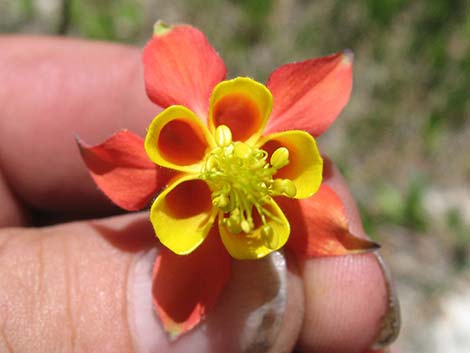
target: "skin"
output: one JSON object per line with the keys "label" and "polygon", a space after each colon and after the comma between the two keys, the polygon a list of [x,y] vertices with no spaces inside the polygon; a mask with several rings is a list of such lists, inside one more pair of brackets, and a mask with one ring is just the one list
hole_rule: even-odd
{"label": "skin", "polygon": [[[61,39],[21,37],[0,37],[0,215],[0,352],[138,352],[128,313],[128,274],[137,258],[146,252],[158,247],[145,212],[123,215],[97,190],[80,158],[73,137],[75,133],[91,144],[97,143],[124,127],[143,136],[147,125],[160,109],[151,103],[145,96],[140,51],[134,48],[110,44]],[[387,293],[384,277],[376,258],[371,254],[299,260],[287,252],[288,278],[288,309],[283,320],[283,328],[272,345],[271,352],[291,352],[295,345],[300,352],[365,352],[379,332],[381,318],[386,311]],[[355,204],[341,176],[332,168],[327,180],[344,201],[352,233],[365,237]],[[197,340],[209,334],[203,332],[191,339]],[[233,319],[221,316],[220,321]],[[222,332],[227,338],[232,332]],[[31,227],[40,224],[44,227]]]}

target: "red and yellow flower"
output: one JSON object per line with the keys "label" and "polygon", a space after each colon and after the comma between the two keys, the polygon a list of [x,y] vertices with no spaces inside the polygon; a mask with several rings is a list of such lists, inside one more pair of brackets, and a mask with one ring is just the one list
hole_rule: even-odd
{"label": "red and yellow flower", "polygon": [[[272,95],[265,86],[249,78],[238,78],[218,83],[211,94],[208,115],[201,118],[183,105],[172,105],[159,114],[150,124],[145,141],[145,148],[149,158],[159,166],[174,170],[177,174],[167,187],[156,199],[151,208],[150,217],[156,233],[162,244],[177,254],[184,255],[193,252],[205,239],[217,218],[219,234],[228,252],[236,259],[253,259],[262,257],[282,247],[287,242],[290,232],[289,222],[275,201],[275,197],[282,196],[296,198],[307,198],[317,191],[322,179],[322,160],[312,136],[304,131],[283,131],[264,136],[262,132],[267,124],[272,108]],[[208,127],[204,126],[203,120],[207,120]]]}
{"label": "red and yellow flower", "polygon": [[193,328],[214,304],[229,279],[232,259],[254,259],[263,257],[285,246],[300,257],[340,255],[376,248],[376,244],[357,238],[349,232],[342,202],[336,194],[322,182],[323,162],[314,139],[326,130],[348,101],[352,84],[352,57],[346,52],[282,66],[273,72],[265,86],[245,76],[225,81],[226,69],[222,60],[200,31],[188,25],[168,27],[157,22],[153,37],[144,50],[143,56],[146,90],[150,99],[164,109],[150,124],[145,140],[126,130],[119,132],[100,145],[88,147],[80,143],[82,156],[95,182],[114,203],[127,210],[137,210],[146,207],[156,195],[150,210],[150,218],[157,236],[163,246],[154,266],[153,302],[166,330],[174,337]]}

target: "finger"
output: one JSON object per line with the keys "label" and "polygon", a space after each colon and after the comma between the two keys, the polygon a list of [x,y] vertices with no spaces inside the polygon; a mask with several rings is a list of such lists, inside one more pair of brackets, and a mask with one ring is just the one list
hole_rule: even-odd
{"label": "finger", "polygon": [[98,143],[119,129],[126,128],[143,135],[146,126],[160,109],[148,101],[145,93],[140,53],[138,49],[119,45],[73,40],[12,36],[0,38],[0,144],[0,164],[3,175],[9,187],[25,204],[45,211],[82,211],[92,213],[114,209],[111,203],[97,190],[81,160],[73,136],[77,134],[90,143]]}
{"label": "finger", "polygon": [[[310,259],[304,262],[301,270],[303,276],[305,299],[305,318],[299,344],[300,349],[304,352],[323,352],[334,353],[338,352],[361,353],[376,343],[387,344],[394,340],[398,331],[398,314],[397,303],[388,278],[384,275],[384,269],[380,264],[375,254],[363,254],[335,257]],[[352,233],[358,236],[366,237],[362,227],[357,209],[344,181],[337,170],[326,160],[326,167],[325,180],[338,194],[343,200]]]}
{"label": "finger", "polygon": [[366,352],[363,353],[402,353],[402,352],[394,348],[384,348],[386,349],[373,350],[369,350]]}
{"label": "finger", "polygon": [[19,226],[25,224],[29,222],[29,220],[26,209],[17,196],[13,193],[8,184],[6,180],[2,174],[0,168],[0,208],[3,210],[0,213],[0,228],[6,226]]}
{"label": "finger", "polygon": [[[54,352],[58,351],[138,353],[155,352],[205,353],[269,352],[291,351],[300,327],[302,292],[298,276],[288,284],[284,257],[279,253],[259,261],[234,262],[231,280],[205,322],[173,343],[169,341],[152,308],[151,287],[151,273],[157,250],[153,231],[145,213],[116,217],[88,222],[78,222],[39,229],[4,229],[0,234],[0,283],[9,285],[0,285],[0,351],[31,352]],[[283,318],[282,312],[294,313]],[[295,294],[286,296],[288,290]]]}

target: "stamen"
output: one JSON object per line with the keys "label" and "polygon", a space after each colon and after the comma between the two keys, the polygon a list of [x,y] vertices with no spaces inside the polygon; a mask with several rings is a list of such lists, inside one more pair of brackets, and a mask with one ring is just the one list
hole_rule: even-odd
{"label": "stamen", "polygon": [[291,180],[287,179],[275,179],[273,183],[273,189],[279,194],[285,194],[285,195],[290,197],[294,197],[297,192],[296,186],[295,185]]}
{"label": "stamen", "polygon": [[225,227],[233,234],[245,233],[249,237],[256,227],[253,217],[254,210],[262,222],[260,235],[268,246],[273,249],[277,247],[279,239],[268,221],[282,222],[269,209],[266,205],[270,201],[272,196],[282,195],[292,197],[297,193],[294,183],[287,179],[272,179],[278,170],[289,163],[289,152],[287,148],[281,147],[275,150],[269,161],[267,152],[239,141],[233,142],[231,130],[225,124],[217,127],[214,135],[216,146],[208,155],[199,177],[207,182],[212,192],[212,203],[226,215],[222,221]]}
{"label": "stamen", "polygon": [[279,147],[281,148],[276,149],[272,155],[270,161],[271,165],[277,169],[279,169],[285,166],[289,163],[289,153],[288,149],[284,147]]}
{"label": "stamen", "polygon": [[266,224],[265,226],[264,224],[261,230],[261,235],[264,239],[266,244],[267,244],[270,249],[275,249],[278,247],[279,243],[279,237],[273,230],[271,226]]}
{"label": "stamen", "polygon": [[224,125],[221,125],[216,128],[215,135],[216,144],[220,147],[225,147],[229,146],[232,142],[232,135],[231,131],[228,127]]}

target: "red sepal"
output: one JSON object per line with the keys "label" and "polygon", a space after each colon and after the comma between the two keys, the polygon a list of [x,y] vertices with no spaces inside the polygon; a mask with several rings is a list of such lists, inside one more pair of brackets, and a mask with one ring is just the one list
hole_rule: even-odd
{"label": "red sepal", "polygon": [[348,101],[352,87],[352,53],[338,53],[329,56],[281,66],[272,73],[266,85],[273,94],[274,100],[273,110],[267,128],[267,133],[295,129],[307,131],[316,137],[322,134],[334,121]]}
{"label": "red sepal", "polygon": [[220,240],[216,226],[201,245],[192,253],[183,256],[175,254],[163,246],[155,264],[153,274],[153,284],[152,291],[154,306],[164,327],[171,339],[175,339],[180,335],[190,330],[196,326],[216,302],[222,290],[229,280],[231,271],[231,259]]}
{"label": "red sepal", "polygon": [[208,110],[209,98],[214,86],[225,78],[226,68],[223,61],[207,40],[204,34],[197,29],[188,25],[178,25],[156,34],[147,44],[143,53],[144,75],[147,94],[152,101],[163,108],[173,105],[183,105],[194,111],[201,119],[206,119]]}
{"label": "red sepal", "polygon": [[291,227],[291,234],[286,246],[298,255],[310,257],[317,256],[324,256],[341,255],[364,252],[377,249],[379,247],[376,243],[357,237],[349,232],[348,225],[342,201],[332,189],[325,184],[322,184],[319,190],[311,197],[299,200],[280,198],[276,200],[289,220]]}
{"label": "red sepal", "polygon": [[83,159],[94,181],[107,197],[117,205],[125,210],[134,211],[144,208],[161,188],[166,185],[173,173],[167,169],[156,166],[147,156],[144,147],[144,139],[126,130],[121,130],[102,143],[94,146],[88,146],[77,138],[77,142]]}

